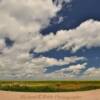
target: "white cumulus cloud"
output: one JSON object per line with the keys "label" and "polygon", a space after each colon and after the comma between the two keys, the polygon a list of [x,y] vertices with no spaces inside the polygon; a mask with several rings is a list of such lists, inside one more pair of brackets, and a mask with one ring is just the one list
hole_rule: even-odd
{"label": "white cumulus cloud", "polygon": [[[81,24],[78,28],[71,30],[62,30],[58,31],[54,36],[54,33],[50,33],[49,35],[45,36],[41,35],[39,32],[41,29],[49,25],[50,19],[55,16],[57,12],[61,9],[61,5],[59,6],[55,6],[57,5],[53,4],[52,0],[20,0],[18,3],[18,0],[4,0],[0,1],[0,79],[5,78],[3,79],[7,79],[26,78],[35,78],[35,76],[37,76],[36,78],[45,77],[49,77],[44,75],[44,67],[46,67],[54,65],[58,65],[69,64],[78,60],[82,60],[84,58],[78,57],[65,57],[64,60],[58,60],[54,58],[45,58],[47,57],[33,58],[29,53],[29,52],[32,48],[36,52],[43,52],[48,51],[55,48],[67,50],[71,50],[71,51],[75,52],[81,48],[84,47],[90,48],[93,47],[100,47],[100,23],[99,21],[89,20]],[[85,69],[80,64],[75,67],[72,66],[67,69],[67,71],[76,71],[80,72],[81,69]],[[8,38],[14,41],[14,45],[10,48],[7,47],[5,42],[5,38]],[[59,77],[58,76],[56,76],[61,74],[62,78],[65,75],[61,72],[62,73],[56,72],[58,73],[52,73],[52,75],[51,76],[55,75],[55,77]],[[97,73],[95,69],[93,70],[96,74]]]}
{"label": "white cumulus cloud", "polygon": [[56,33],[56,35],[53,34],[55,33],[51,33],[51,34],[41,38],[41,42],[39,42],[39,44],[35,49],[36,52],[42,52],[50,50],[54,48],[57,48],[65,50],[71,50],[69,51],[75,52],[83,47],[89,48],[94,47],[100,47],[100,23],[99,21],[89,20],[85,22],[84,22],[78,27],[76,29],[70,30],[61,30]]}

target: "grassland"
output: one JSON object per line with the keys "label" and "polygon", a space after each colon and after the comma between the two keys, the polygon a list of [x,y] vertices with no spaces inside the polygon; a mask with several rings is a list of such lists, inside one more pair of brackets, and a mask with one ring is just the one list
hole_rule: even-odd
{"label": "grassland", "polygon": [[25,92],[64,92],[79,91],[85,91],[89,90],[100,89],[100,81],[0,81],[0,90],[10,91]]}

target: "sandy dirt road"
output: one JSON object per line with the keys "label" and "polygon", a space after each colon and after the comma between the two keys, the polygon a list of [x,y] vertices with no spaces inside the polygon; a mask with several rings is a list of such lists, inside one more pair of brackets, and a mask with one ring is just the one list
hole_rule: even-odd
{"label": "sandy dirt road", "polygon": [[94,91],[90,91],[78,92],[73,92],[59,93],[27,93],[13,92],[0,91],[0,100],[100,100],[100,90],[92,90]]}

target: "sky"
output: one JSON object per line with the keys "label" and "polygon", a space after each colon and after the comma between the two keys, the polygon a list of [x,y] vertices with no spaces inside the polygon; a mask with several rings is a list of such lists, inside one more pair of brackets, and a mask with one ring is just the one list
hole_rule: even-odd
{"label": "sky", "polygon": [[0,80],[75,80],[100,80],[100,9],[100,0],[20,0],[20,2],[17,0],[0,0]]}

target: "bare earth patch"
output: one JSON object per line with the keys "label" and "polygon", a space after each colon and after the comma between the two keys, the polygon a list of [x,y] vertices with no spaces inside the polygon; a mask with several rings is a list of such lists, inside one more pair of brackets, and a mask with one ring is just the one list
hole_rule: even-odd
{"label": "bare earth patch", "polygon": [[100,90],[94,90],[90,91],[86,91],[82,92],[83,91],[79,92],[73,92],[59,93],[28,93],[30,92],[26,93],[22,92],[23,93],[19,92],[12,92],[0,91],[0,100],[100,100]]}

